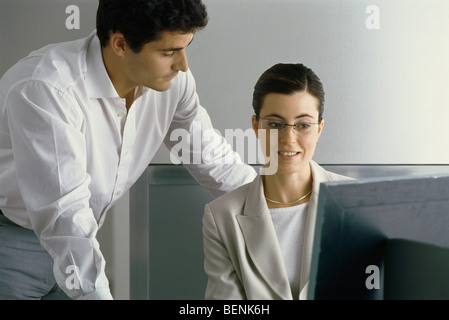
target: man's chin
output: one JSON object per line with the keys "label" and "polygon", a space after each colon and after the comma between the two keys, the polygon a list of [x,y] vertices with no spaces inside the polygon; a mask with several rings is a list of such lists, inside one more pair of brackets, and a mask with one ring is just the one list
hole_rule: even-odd
{"label": "man's chin", "polygon": [[171,87],[171,81],[165,81],[167,82],[156,85],[151,86],[150,88],[154,90],[159,92],[163,92],[169,90]]}

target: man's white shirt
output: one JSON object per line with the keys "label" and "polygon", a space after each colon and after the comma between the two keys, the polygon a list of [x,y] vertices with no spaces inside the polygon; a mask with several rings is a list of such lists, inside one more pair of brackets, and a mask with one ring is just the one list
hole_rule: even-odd
{"label": "man's white shirt", "polygon": [[[144,87],[136,88],[134,105],[127,111],[126,100],[119,97],[110,80],[103,63],[99,41],[94,31],[87,38],[48,46],[31,53],[8,71],[0,81],[0,206],[5,216],[17,224],[34,230],[44,247],[55,260],[54,271],[57,282],[70,297],[84,299],[112,299],[104,269],[105,262],[96,239],[97,230],[102,224],[107,212],[122,195],[126,193],[147,167],[163,142],[169,149],[179,142],[170,140],[170,132],[179,128],[191,131],[194,123],[200,123],[201,130],[212,130],[210,117],[200,104],[192,72],[180,72],[166,92],[158,92]],[[256,175],[254,169],[244,163],[219,134],[212,140],[202,142],[202,149],[210,142],[220,152],[215,156],[226,158],[226,163],[216,165],[220,162],[185,165],[190,173],[215,196],[251,181]],[[67,290],[68,270],[76,270],[76,279]]]}

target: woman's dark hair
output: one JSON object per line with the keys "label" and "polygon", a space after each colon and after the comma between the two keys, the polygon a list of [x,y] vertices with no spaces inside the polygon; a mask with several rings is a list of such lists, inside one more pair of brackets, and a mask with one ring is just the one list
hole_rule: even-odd
{"label": "woman's dark hair", "polygon": [[97,34],[103,47],[107,45],[111,31],[112,32],[120,31],[124,36],[128,44],[134,52],[138,53],[146,43],[156,40],[160,37],[162,31],[178,31],[184,33],[194,32],[205,27],[208,22],[208,18],[206,8],[201,0],[99,0],[99,4],[97,12],[96,23]]}
{"label": "woman's dark hair", "polygon": [[309,68],[301,64],[289,64],[279,63],[266,70],[260,77],[255,85],[253,95],[253,107],[256,117],[259,118],[260,112],[264,97],[270,93],[277,93],[290,95],[297,92],[306,91],[318,99],[319,103],[318,109],[319,113],[319,122],[321,122],[323,118],[325,96],[323,86],[317,75]]}

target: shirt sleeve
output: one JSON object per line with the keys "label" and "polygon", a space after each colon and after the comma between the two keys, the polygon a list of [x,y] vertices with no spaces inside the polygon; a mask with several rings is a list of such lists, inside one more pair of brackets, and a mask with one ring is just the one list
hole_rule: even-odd
{"label": "shirt sleeve", "polygon": [[205,108],[201,106],[199,100],[194,79],[190,71],[185,74],[185,85],[180,87],[180,101],[169,131],[164,141],[171,154],[172,163],[182,163],[192,176],[215,197],[221,195],[253,180],[257,174],[254,168],[242,161],[240,156],[218,131],[214,129],[209,115]]}
{"label": "shirt sleeve", "polygon": [[9,125],[19,187],[34,230],[42,245],[54,259],[54,273],[57,283],[71,299],[112,299],[107,278],[104,271],[105,262],[96,239],[98,225],[89,204],[90,194],[89,187],[90,177],[87,173],[86,141],[82,132],[83,119],[76,103],[71,96],[51,85],[38,81],[28,81],[27,83],[16,85],[10,92],[6,101],[6,115]]}

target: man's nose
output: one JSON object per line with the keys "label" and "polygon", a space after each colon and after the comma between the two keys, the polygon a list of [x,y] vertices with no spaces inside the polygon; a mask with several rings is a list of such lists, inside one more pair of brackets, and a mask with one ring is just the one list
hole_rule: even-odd
{"label": "man's nose", "polygon": [[174,64],[173,67],[174,70],[179,71],[187,72],[188,68],[188,63],[187,56],[185,50],[181,50],[177,52],[176,53],[176,59]]}

